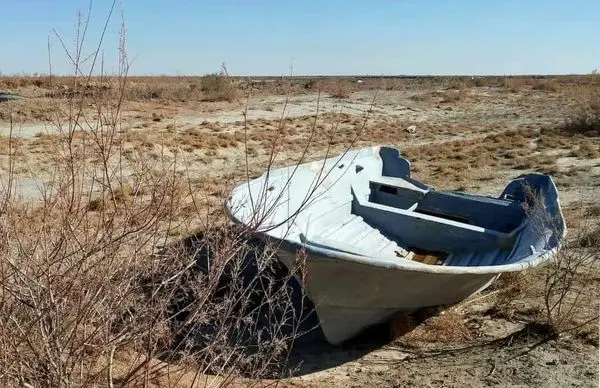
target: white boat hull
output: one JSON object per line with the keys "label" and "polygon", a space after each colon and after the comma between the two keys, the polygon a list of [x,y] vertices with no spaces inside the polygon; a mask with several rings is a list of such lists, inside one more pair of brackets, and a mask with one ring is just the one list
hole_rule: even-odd
{"label": "white boat hull", "polygon": [[[396,314],[409,314],[422,308],[455,304],[484,289],[500,275],[495,273],[471,274],[455,274],[433,273],[384,268],[351,261],[336,260],[309,254],[303,257],[305,269],[304,287],[309,297],[314,304],[326,339],[333,344],[340,344],[355,336],[368,327],[388,320]],[[278,254],[279,259],[292,271],[297,270],[296,261],[296,252],[280,250]]]}

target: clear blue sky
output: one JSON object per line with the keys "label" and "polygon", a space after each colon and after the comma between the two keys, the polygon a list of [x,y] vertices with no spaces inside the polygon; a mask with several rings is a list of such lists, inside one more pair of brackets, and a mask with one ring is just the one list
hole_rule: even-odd
{"label": "clear blue sky", "polygon": [[[534,74],[588,73],[600,66],[600,0],[365,0],[361,1],[345,0],[123,0],[124,19],[127,27],[127,47],[133,74],[155,74],[192,75],[218,71],[224,61],[232,75],[288,75],[292,62],[295,75],[327,74]],[[76,12],[80,9],[86,11],[90,2],[71,0],[0,0],[0,70],[3,74],[48,72],[48,37],[54,27],[71,46],[76,36]],[[121,12],[118,5],[104,42],[105,69],[115,71]],[[96,0],[93,4],[86,54],[96,43],[112,0]],[[70,68],[56,38],[51,37],[51,51],[53,73],[70,73]]]}

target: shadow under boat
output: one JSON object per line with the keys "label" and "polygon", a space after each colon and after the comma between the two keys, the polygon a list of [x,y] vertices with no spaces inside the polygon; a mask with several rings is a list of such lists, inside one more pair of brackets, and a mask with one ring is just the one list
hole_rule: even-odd
{"label": "shadow under boat", "polygon": [[[270,268],[259,270],[256,257],[266,248],[263,242],[255,238],[249,238],[246,243],[248,247],[236,274],[232,274],[233,269],[225,269],[218,280],[217,290],[210,296],[216,300],[209,302],[219,303],[219,299],[227,296],[234,282],[236,287],[242,285],[247,293],[249,306],[245,306],[246,311],[252,311],[252,319],[237,324],[235,329],[226,333],[229,341],[251,358],[254,352],[258,354],[260,350],[256,333],[272,333],[270,326],[274,321],[282,322],[288,317],[294,317],[295,324],[278,326],[276,336],[294,338],[288,353],[268,370],[272,376],[288,375],[300,376],[332,368],[357,359],[372,351],[389,343],[392,338],[392,322],[385,322],[369,327],[358,335],[340,345],[331,345],[326,339],[319,325],[319,321],[313,304],[303,291],[301,286],[281,261],[275,258],[269,262]],[[168,308],[168,315],[174,317],[170,322],[170,328],[172,333],[171,354],[184,347],[181,342],[194,339],[196,348],[201,349],[209,344],[215,336],[220,335],[216,322],[209,322],[193,328],[194,334],[182,329],[181,324],[189,317],[186,307],[191,305],[196,296],[187,294],[183,291],[184,295],[175,292]],[[196,265],[188,269],[191,276],[185,276],[186,281],[193,281],[210,270],[214,254],[211,242],[207,240],[204,234],[200,233],[181,240],[164,249],[177,249],[183,254],[194,255]],[[272,287],[288,287],[289,303],[282,305],[269,305],[269,296],[263,283],[259,278],[267,275]],[[438,313],[440,309],[424,309],[411,315],[411,320],[418,325],[429,317]],[[242,367],[241,374],[256,377],[253,370],[244,371]]]}

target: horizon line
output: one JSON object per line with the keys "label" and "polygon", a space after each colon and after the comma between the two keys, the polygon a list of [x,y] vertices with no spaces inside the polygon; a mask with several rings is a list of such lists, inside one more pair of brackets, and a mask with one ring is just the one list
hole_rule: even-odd
{"label": "horizon line", "polygon": [[[254,74],[226,75],[231,78],[282,78],[286,79],[297,78],[431,78],[454,77],[560,77],[583,76],[592,76],[598,74],[593,71],[585,73],[533,73],[501,74],[493,73],[487,74],[451,73],[429,74],[380,74],[376,75],[367,73],[363,74],[290,74],[284,75]],[[126,77],[201,77],[211,75],[218,75],[221,73],[215,72],[210,73],[196,74],[141,73],[137,74],[128,73]],[[11,77],[74,77],[76,74],[62,73],[18,73],[4,74],[0,72],[0,78]],[[94,74],[93,72],[92,77],[115,77],[120,75],[116,73],[102,73]],[[89,74],[84,74],[77,77],[85,78]]]}

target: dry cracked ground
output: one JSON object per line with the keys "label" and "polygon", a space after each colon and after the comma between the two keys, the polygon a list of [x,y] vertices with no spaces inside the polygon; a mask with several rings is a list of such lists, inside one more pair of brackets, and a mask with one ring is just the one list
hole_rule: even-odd
{"label": "dry cracked ground", "polygon": [[[415,177],[438,188],[498,195],[509,180],[532,170],[552,174],[558,187],[571,236],[576,236],[583,217],[597,226],[600,214],[600,137],[598,133],[577,134],[562,132],[565,121],[577,114],[592,88],[587,82],[568,78],[496,85],[458,84],[445,80],[434,82],[403,81],[391,86],[350,82],[345,93],[319,93],[309,86],[292,89],[289,94],[267,90],[240,93],[231,101],[155,98],[126,100],[123,104],[119,132],[125,156],[175,164],[174,169],[187,176],[204,203],[215,209],[232,185],[263,173],[272,148],[276,149],[275,165],[294,164],[303,154],[306,161],[337,154],[350,145],[357,147],[383,144],[398,147],[411,161]],[[344,347],[312,346],[294,356],[300,364],[292,377],[281,382],[282,386],[307,387],[413,386],[452,387],[492,385],[505,386],[595,386],[598,382],[598,301],[600,297],[600,266],[595,263],[581,287],[588,301],[579,319],[596,316],[591,324],[562,334],[559,339],[545,340],[544,327],[536,324],[544,314],[543,289],[549,267],[537,268],[516,276],[501,278],[495,286],[467,301],[423,322],[407,334],[388,342],[386,328],[377,328]],[[0,167],[3,178],[13,170],[23,201],[40,201],[40,188],[51,179],[58,140],[68,132],[57,123],[65,123],[69,104],[59,97],[49,97],[32,85],[13,88],[29,98],[0,105]],[[90,136],[87,124],[81,124],[73,134],[83,139]],[[91,106],[83,106],[92,127],[98,118]]]}

